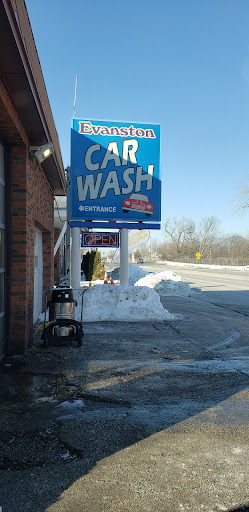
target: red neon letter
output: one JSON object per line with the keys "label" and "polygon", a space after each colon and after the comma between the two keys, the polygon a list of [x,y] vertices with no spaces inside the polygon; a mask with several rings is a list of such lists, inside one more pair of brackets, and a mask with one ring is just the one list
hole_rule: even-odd
{"label": "red neon letter", "polygon": [[[108,245],[108,235],[103,235],[102,238],[102,244],[104,245]],[[104,240],[107,239],[107,241]]]}
{"label": "red neon letter", "polygon": [[116,245],[117,243],[117,235],[110,235],[110,245]]}
{"label": "red neon letter", "polygon": [[96,243],[101,240],[101,236],[99,235],[95,235],[94,238],[94,244],[98,244]]}
{"label": "red neon letter", "polygon": [[88,246],[89,245],[93,243],[93,238],[91,234],[89,234],[85,236],[85,242]]}

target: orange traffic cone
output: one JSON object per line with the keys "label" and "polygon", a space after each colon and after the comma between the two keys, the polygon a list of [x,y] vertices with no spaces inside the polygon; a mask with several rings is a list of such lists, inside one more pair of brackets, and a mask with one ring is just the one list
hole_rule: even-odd
{"label": "orange traffic cone", "polygon": [[110,283],[111,285],[115,285],[115,283],[111,277],[110,279]]}
{"label": "orange traffic cone", "polygon": [[104,283],[104,284],[108,284],[108,279],[107,272],[105,272]]}

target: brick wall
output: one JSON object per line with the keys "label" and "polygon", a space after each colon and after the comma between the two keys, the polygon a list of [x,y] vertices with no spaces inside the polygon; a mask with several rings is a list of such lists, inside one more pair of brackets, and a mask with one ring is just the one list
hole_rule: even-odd
{"label": "brick wall", "polygon": [[53,229],[53,194],[46,180],[37,163],[35,158],[31,159],[26,147],[13,146],[11,154],[11,239],[10,298],[9,353],[22,353],[33,343],[34,275],[35,226],[42,231],[43,245],[43,300],[44,302],[45,291],[53,286],[53,248],[54,244]]}
{"label": "brick wall", "polygon": [[32,343],[33,339],[34,274],[34,261],[35,227],[41,230],[43,234],[43,299],[46,290],[53,286],[53,269],[54,265],[53,258],[54,236],[53,224],[54,214],[53,192],[35,157],[31,157],[29,153],[29,142],[27,134],[18,116],[3,84],[0,79],[0,132],[9,152],[9,156],[6,177],[8,194],[7,203],[8,228],[7,233],[8,254],[6,288],[6,302],[8,306],[6,311],[7,337],[7,343],[6,350],[7,354],[16,354],[25,352]]}

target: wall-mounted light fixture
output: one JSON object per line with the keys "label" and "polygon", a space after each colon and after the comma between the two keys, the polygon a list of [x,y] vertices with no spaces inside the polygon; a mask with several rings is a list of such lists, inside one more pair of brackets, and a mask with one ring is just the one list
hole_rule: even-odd
{"label": "wall-mounted light fixture", "polygon": [[39,163],[41,163],[47,158],[54,153],[54,148],[52,143],[50,142],[42,146],[30,146],[29,149],[30,153],[36,157]]}

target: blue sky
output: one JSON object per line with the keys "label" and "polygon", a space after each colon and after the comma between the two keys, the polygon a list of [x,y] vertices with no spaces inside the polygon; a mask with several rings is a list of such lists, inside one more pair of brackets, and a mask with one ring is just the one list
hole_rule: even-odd
{"label": "blue sky", "polygon": [[128,0],[122,3],[114,0],[71,0],[42,0],[26,0],[27,7],[50,101],[59,137],[65,167],[70,163],[70,129],[74,98],[75,78],[78,74],[76,116],[85,119],[105,119],[132,122],[159,123],[162,128],[161,153],[162,201],[162,222],[168,217],[190,217],[198,223],[201,218],[213,215],[221,219],[223,233],[249,234],[249,212],[242,216],[236,215],[234,197],[238,190],[239,183],[249,175],[249,0]]}

